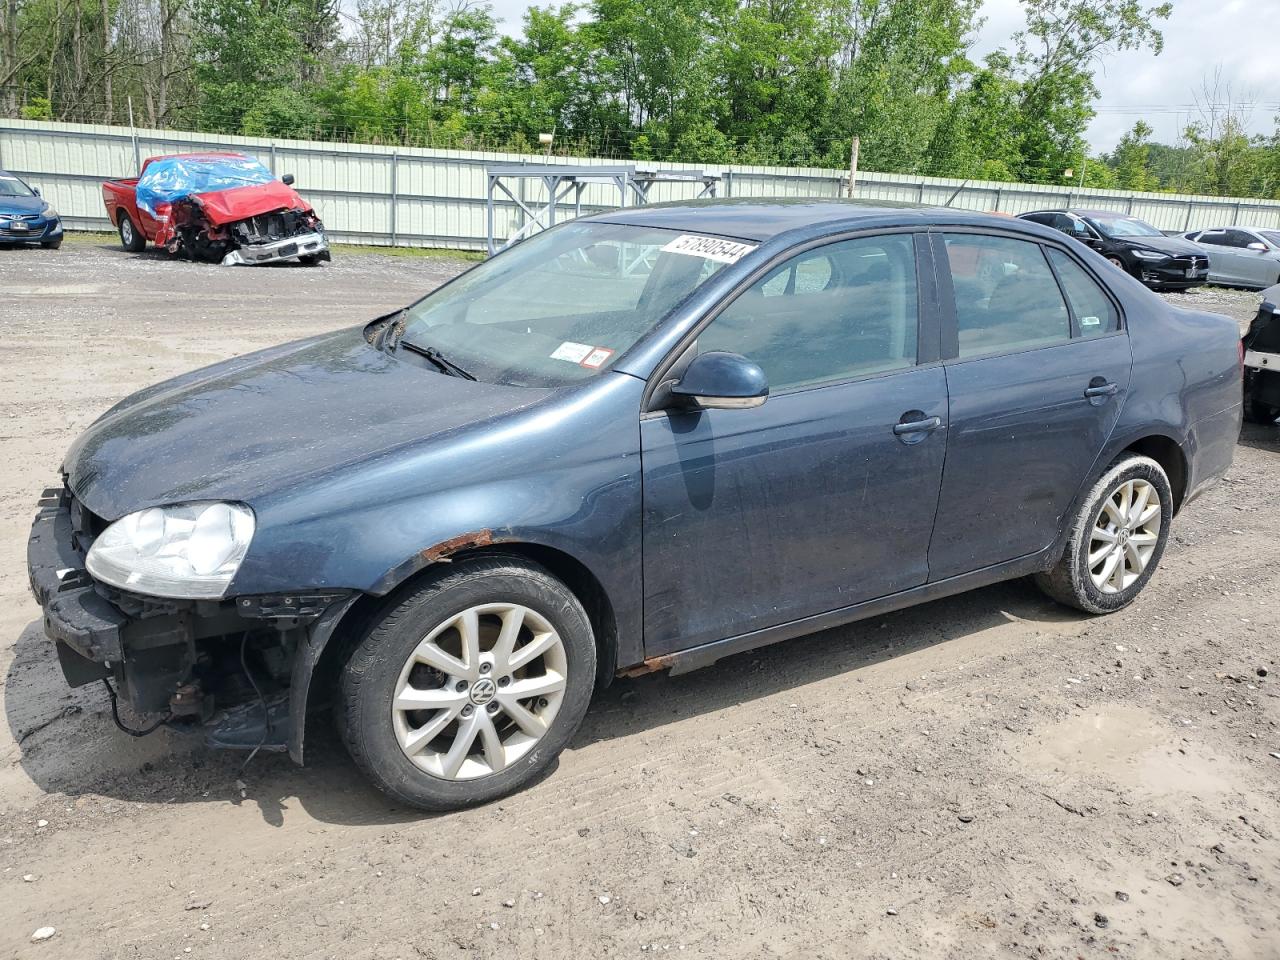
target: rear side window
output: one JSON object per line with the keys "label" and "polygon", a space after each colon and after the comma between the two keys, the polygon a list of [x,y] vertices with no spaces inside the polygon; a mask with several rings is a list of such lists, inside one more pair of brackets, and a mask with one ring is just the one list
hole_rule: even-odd
{"label": "rear side window", "polygon": [[1070,340],[1071,334],[1070,316],[1058,285],[1040,246],[1033,242],[988,235],[944,234],[954,289],[960,358],[1028,350]]}
{"label": "rear side window", "polygon": [[1077,325],[1078,335],[1084,337],[1093,337],[1115,332],[1119,329],[1119,317],[1115,306],[1091,276],[1079,265],[1066,254],[1051,248],[1047,253],[1057,273],[1067,297],[1071,311]]}
{"label": "rear side window", "polygon": [[738,296],[697,338],[698,352],[725,351],[740,353],[761,366],[773,391],[882,373],[913,366],[916,362],[918,310],[914,247],[911,234],[895,234],[842,241],[808,250],[780,264]]}

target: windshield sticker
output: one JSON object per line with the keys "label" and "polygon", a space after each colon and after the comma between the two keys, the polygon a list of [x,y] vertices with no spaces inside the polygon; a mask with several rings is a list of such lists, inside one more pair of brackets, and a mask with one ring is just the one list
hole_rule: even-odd
{"label": "windshield sticker", "polygon": [[602,366],[614,353],[612,349],[600,347],[594,347],[591,351],[580,363],[581,366],[592,369],[596,369]]}
{"label": "windshield sticker", "polygon": [[557,349],[550,354],[551,358],[578,364],[582,363],[595,350],[593,346],[579,343],[566,341],[561,343]]}
{"label": "windshield sticker", "polygon": [[1096,316],[1084,316],[1080,318],[1081,327],[1101,326],[1101,318]]}
{"label": "windshield sticker", "polygon": [[736,263],[743,256],[756,249],[756,245],[737,242],[720,238],[691,235],[681,235],[661,248],[662,252],[682,254],[728,264]]}

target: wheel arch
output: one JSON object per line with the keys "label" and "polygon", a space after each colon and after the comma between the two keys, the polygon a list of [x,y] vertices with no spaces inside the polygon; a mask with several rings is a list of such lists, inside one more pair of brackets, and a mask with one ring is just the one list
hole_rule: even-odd
{"label": "wheel arch", "polygon": [[1179,510],[1185,497],[1189,472],[1189,465],[1185,452],[1180,444],[1169,436],[1162,434],[1152,434],[1130,442],[1121,452],[1131,452],[1148,457],[1159,464],[1169,479],[1172,492],[1175,516]]}
{"label": "wheel arch", "polygon": [[478,558],[515,558],[540,565],[566,585],[582,604],[592,626],[597,649],[596,688],[610,684],[617,669],[619,626],[614,604],[602,582],[585,563],[562,549],[528,541],[474,542],[474,538],[458,546],[449,547],[465,538],[455,538],[423,552],[434,558],[413,568],[384,591],[363,593],[347,603],[314,648],[296,655],[292,673],[291,711],[295,716],[290,741],[290,754],[296,762],[302,763],[307,719],[317,709],[327,704],[340,670],[363,635],[389,606],[423,579],[440,572],[446,565]]}

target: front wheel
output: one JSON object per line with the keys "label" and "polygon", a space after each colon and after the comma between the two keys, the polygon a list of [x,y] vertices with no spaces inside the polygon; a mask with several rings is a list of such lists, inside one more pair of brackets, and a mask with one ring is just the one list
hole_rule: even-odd
{"label": "front wheel", "polygon": [[460,561],[405,590],[366,634],[341,672],[339,730],[354,760],[376,785],[398,802],[429,810],[449,810],[491,801],[524,787],[545,771],[567,744],[585,714],[594,687],[597,651],[589,619],[575,595],[543,568],[519,559],[502,557]]}
{"label": "front wheel", "polygon": [[1115,461],[1087,494],[1072,521],[1062,557],[1054,568],[1034,577],[1041,590],[1058,602],[1094,614],[1112,613],[1131,603],[1153,575],[1166,545],[1173,509],[1171,486],[1163,468],[1151,458],[1128,453]]}
{"label": "front wheel", "polygon": [[45,249],[58,250],[62,244],[62,240],[61,239],[54,241],[41,241],[41,247]]}

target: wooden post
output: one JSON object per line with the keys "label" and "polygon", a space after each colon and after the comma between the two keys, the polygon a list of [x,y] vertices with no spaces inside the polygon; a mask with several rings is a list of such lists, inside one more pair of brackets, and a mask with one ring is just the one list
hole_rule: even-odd
{"label": "wooden post", "polygon": [[851,142],[850,168],[847,195],[849,199],[854,197],[858,166],[860,143],[860,137],[854,136]]}

